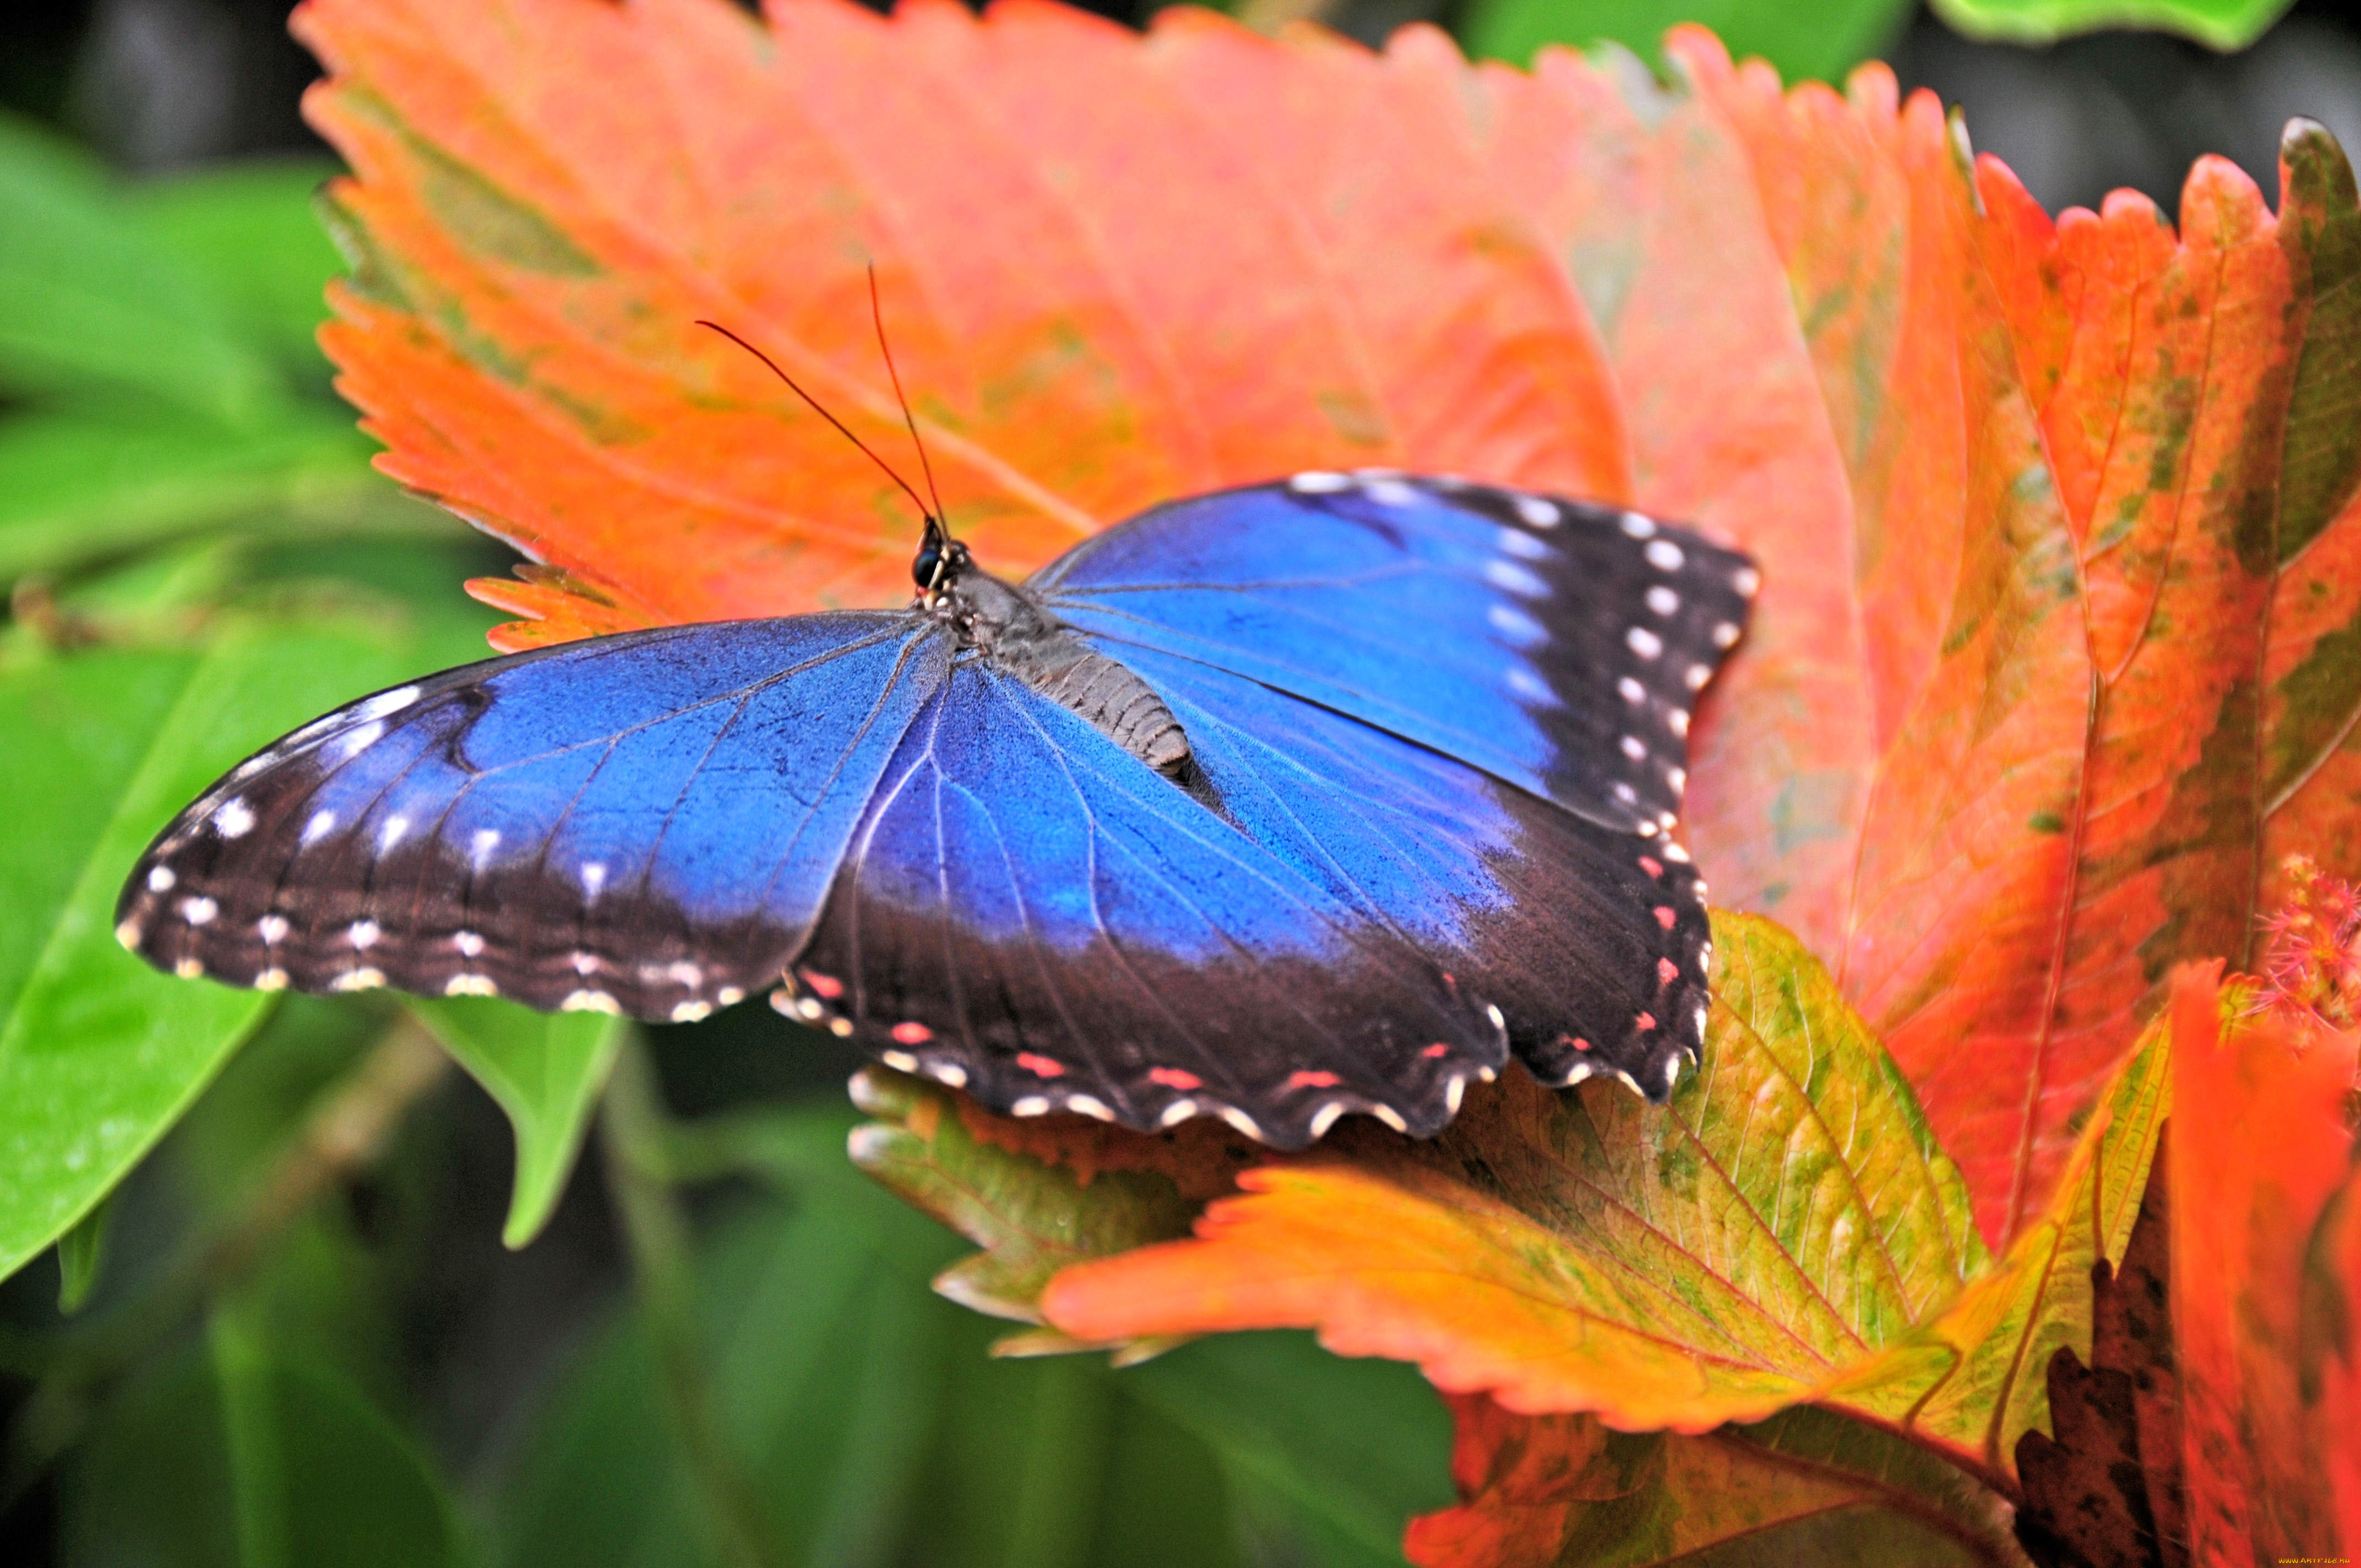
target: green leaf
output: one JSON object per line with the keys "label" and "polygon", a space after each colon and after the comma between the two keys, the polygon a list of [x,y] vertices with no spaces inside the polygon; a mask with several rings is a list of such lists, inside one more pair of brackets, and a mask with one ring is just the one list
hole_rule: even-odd
{"label": "green leaf", "polygon": [[1050,1277],[1068,1265],[1184,1235],[1197,1206],[1184,1198],[1171,1178],[1153,1170],[1098,1170],[1086,1181],[1072,1169],[979,1140],[965,1126],[953,1094],[915,1077],[870,1067],[855,1076],[851,1090],[857,1105],[875,1120],[855,1129],[849,1145],[853,1164],[983,1248],[936,1279],[936,1289],[972,1310],[1020,1321],[1040,1322],[1038,1299]]}
{"label": "green leaf", "polygon": [[325,159],[243,161],[159,180],[136,191],[133,204],[167,247],[221,302],[237,333],[287,364],[315,371],[324,384],[328,367],[313,338],[325,316],[324,286],[344,270],[342,260],[313,207],[313,196],[338,168]]}
{"label": "green leaf", "polygon": [[208,417],[236,422],[268,413],[284,401],[278,378],[266,359],[239,335],[233,313],[122,201],[95,160],[25,122],[0,116],[0,384],[35,392],[110,388],[141,392]]}
{"label": "green leaf", "polygon": [[119,948],[111,927],[120,881],[144,845],[173,813],[243,755],[337,702],[410,673],[415,651],[379,630],[334,626],[242,628],[204,653],[97,652],[0,673],[0,754],[11,758],[15,816],[0,848],[0,1278],[16,1270],[84,1216],[180,1115],[267,1009],[266,995],[163,976]]}
{"label": "green leaf", "polygon": [[251,522],[258,509],[291,509],[310,520],[313,532],[337,522],[361,497],[392,490],[367,467],[368,444],[341,418],[307,412],[237,428],[167,411],[113,410],[23,415],[0,422],[0,582],[35,571],[64,573],[90,562],[235,520]]}
{"label": "green leaf", "polygon": [[105,1408],[74,1464],[66,1490],[63,1562],[76,1568],[134,1563],[162,1568],[435,1568],[469,1560],[446,1489],[415,1441],[394,1427],[348,1380],[324,1367],[279,1354],[266,1335],[234,1315],[216,1314],[204,1355],[179,1355],[141,1377]]}
{"label": "green leaf", "polygon": [[2241,49],[2255,42],[2290,6],[2293,0],[1932,0],[1934,11],[1952,28],[1972,38],[2030,44],[2047,43],[2072,34],[2112,28],[2143,28],[2178,33],[2224,51]]}
{"label": "green leaf", "polygon": [[516,1174],[502,1241],[511,1248],[522,1248],[539,1234],[560,1199],[626,1028],[625,1020],[597,1014],[542,1014],[496,998],[411,999],[411,1008],[451,1054],[503,1109],[516,1139]]}
{"label": "green leaf", "polygon": [[1403,1531],[1411,1516],[1448,1504],[1451,1418],[1431,1385],[1404,1364],[1331,1355],[1302,1332],[1266,1332],[1201,1340],[1117,1376],[1118,1385],[1210,1443],[1238,1488],[1327,1563],[1398,1562]]}
{"label": "green leaf", "polygon": [[1472,56],[1502,59],[1523,66],[1543,45],[1563,44],[1585,49],[1602,40],[1618,43],[1661,68],[1660,45],[1667,29],[1683,22],[1702,23],[1722,38],[1733,57],[1763,56],[1790,82],[1808,78],[1840,82],[1848,71],[1889,44],[1911,10],[1905,0],[1833,0],[1819,5],[1797,5],[1787,0],[1472,0],[1461,27],[1462,42]]}

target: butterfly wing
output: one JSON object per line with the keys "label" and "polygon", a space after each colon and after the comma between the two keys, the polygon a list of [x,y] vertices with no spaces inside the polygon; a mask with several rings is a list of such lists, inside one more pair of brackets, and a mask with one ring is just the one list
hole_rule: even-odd
{"label": "butterfly wing", "polygon": [[[1329,867],[1313,875],[1253,820],[1219,816],[1071,714],[982,661],[961,661],[906,736],[858,832],[785,1008],[857,1036],[897,1068],[928,1072],[1003,1112],[1077,1111],[1146,1129],[1211,1113],[1279,1147],[1300,1147],[1345,1113],[1360,1110],[1422,1135],[1445,1124],[1468,1077],[1489,1075],[1507,1056],[1499,1015]],[[1433,815],[1461,804],[1445,792],[1398,805],[1345,798],[1379,769],[1282,784],[1277,811],[1345,813],[1316,833],[1324,852],[1345,856],[1440,928],[1486,896],[1472,844],[1437,831]],[[1220,747],[1207,758],[1216,789],[1249,788]],[[1378,746],[1400,743],[1355,725]]]}
{"label": "butterfly wing", "polygon": [[1174,503],[1082,544],[1041,573],[1034,586],[1060,618],[1143,676],[1172,707],[1234,815],[1306,869],[1361,866],[1332,843],[1355,800],[1430,799],[1435,833],[1462,821],[1481,843],[1478,866],[1455,866],[1451,886],[1488,889],[1482,916],[1438,932],[1418,927],[1433,892],[1363,877],[1360,904],[1407,930],[1466,988],[1503,1009],[1512,1048],[1543,1082],[1558,1084],[1609,1071],[1660,1100],[1701,1044],[1710,936],[1701,882],[1670,833],[1682,800],[1691,707],[1742,630],[1757,576],[1744,556],[1639,513],[1450,480],[1308,474],[1288,482]]}
{"label": "butterfly wing", "polygon": [[1279,484],[1199,497],[1156,509],[1067,553],[1028,585],[1063,622],[1093,635],[1111,657],[1150,649],[1230,671],[1457,758],[1608,828],[1653,836],[1670,825],[1681,805],[1690,708],[1744,625],[1756,574],[1746,557],[1644,515],[1566,499],[1439,479],[1312,473]]}
{"label": "butterfly wing", "polygon": [[300,729],[236,768],[168,826],[134,871],[117,910],[121,940],[163,969],[265,988],[353,990],[385,984],[429,994],[502,993],[540,1008],[595,1008],[660,1019],[689,1019],[772,984],[805,938],[877,778],[950,662],[950,634],[908,614],[840,614],[671,628],[597,640],[467,666],[361,700]]}

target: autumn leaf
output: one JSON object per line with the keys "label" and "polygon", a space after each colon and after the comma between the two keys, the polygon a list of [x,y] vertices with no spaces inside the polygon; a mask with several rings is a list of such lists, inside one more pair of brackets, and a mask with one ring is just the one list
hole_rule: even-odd
{"label": "autumn leaf", "polygon": [[1583,1416],[1518,1417],[1477,1396],[1454,1399],[1459,1427],[1453,1470],[1462,1497],[1460,1507],[1412,1521],[1405,1552],[1420,1568],[1601,1568],[1605,1565],[1711,1563],[1734,1548],[1764,1562],[1839,1562],[1925,1568],[2020,1563],[1997,1500],[1940,1460],[1872,1427],[1805,1407],[1756,1425],[1700,1435],[1618,1433]]}
{"label": "autumn leaf", "polygon": [[2191,1560],[2210,1564],[2260,1563],[2358,1549],[2361,1419],[2352,1308],[2360,1283],[2350,1215],[2356,1153],[2353,1113],[2361,1031],[2332,1034],[2268,1009],[2224,1025],[2218,981],[2203,972],[2183,974],[2174,987],[2176,1106],[2169,1165],[2172,1185],[2171,1289]]}
{"label": "autumn leaf", "polygon": [[2048,1420],[2043,1368],[2060,1345],[2089,1355],[2092,1265],[2122,1256],[2170,1099],[2167,1028],[2159,1019],[2087,1123],[2049,1207],[1991,1260],[1967,1221],[1960,1176],[1933,1143],[1905,1083],[1794,938],[1759,918],[1717,914],[1713,1012],[1703,1060],[1662,1112],[1602,1085],[1554,1095],[1510,1074],[1444,1134],[1426,1145],[1365,1132],[1331,1152],[1252,1169],[1196,1223],[1196,1238],[1072,1267],[1054,1277],[1040,1302],[1049,1322],[1081,1341],[1106,1342],[1257,1327],[1313,1327],[1335,1352],[1414,1360],[1446,1392],[1484,1392],[1515,1412],[1587,1411],[1613,1429],[1699,1432],[1808,1402],[1870,1420],[2007,1488],[2018,1438]]}
{"label": "autumn leaf", "polygon": [[2051,1356],[2047,1377],[2053,1435],[2035,1429],[2019,1438],[2016,1457],[2023,1497],[2016,1509],[2017,1532],[2044,1563],[2151,1565],[2155,1568],[2187,1568],[2178,1379],[2169,1312],[2169,1164],[2162,1144],[2118,1269],[2101,1259],[2092,1268],[2092,1333],[2088,1364],[2070,1347],[2060,1346]]}
{"label": "autumn leaf", "polygon": [[982,19],[934,0],[882,19],[840,0],[780,0],[761,23],[716,0],[311,1],[296,24],[332,70],[309,109],[356,170],[330,203],[357,267],[325,339],[392,472],[527,552],[526,580],[476,587],[518,614],[504,647],[646,624],[905,598],[913,516],[895,488],[747,356],[693,323],[715,318],[763,345],[883,453],[911,467],[866,308],[870,264],[952,520],[995,568],[1014,572],[1154,501],[1306,466],[1394,465],[1633,500],[1730,535],[1766,565],[1750,638],[1697,721],[1688,832],[1721,897],[1795,929],[1905,1068],[1995,1244],[2043,1211],[2085,1115],[2180,958],[2243,954],[2262,857],[2309,843],[2335,874],[2361,872],[2361,674],[2354,405],[2361,224],[2342,156],[2315,126],[2290,136],[2284,223],[2227,163],[2200,164],[2178,236],[2136,199],[2051,223],[1921,94],[1904,104],[1883,68],[1789,93],[1694,28],[1674,34],[1669,90],[1552,52],[1531,73],[1466,64],[1437,32],[1409,28],[1381,55],[1310,29],[1274,43],[1202,12],[1167,11],[1146,38],[1038,0],[1010,0]]}

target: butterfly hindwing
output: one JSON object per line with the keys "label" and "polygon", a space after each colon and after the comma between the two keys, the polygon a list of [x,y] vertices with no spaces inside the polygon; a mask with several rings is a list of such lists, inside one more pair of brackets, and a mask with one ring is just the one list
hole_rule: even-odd
{"label": "butterfly hindwing", "polygon": [[807,933],[851,829],[911,717],[945,674],[952,639],[917,616],[846,613],[638,632],[491,661],[365,698],[301,729],[235,770],[170,824],[134,871],[118,909],[118,936],[159,966],[243,984],[327,992],[388,985],[429,994],[503,994],[542,1008],[596,1008],[661,1019],[694,1017],[770,985]]}
{"label": "butterfly hindwing", "polygon": [[982,663],[963,662],[906,736],[850,850],[826,914],[797,967],[792,1009],[855,1035],[895,1064],[961,1085],[993,1109],[1022,1114],[1063,1108],[1148,1128],[1215,1113],[1279,1147],[1301,1147],[1343,1113],[1363,1111],[1422,1134],[1441,1128],[1467,1079],[1492,1072],[1506,1058],[1500,1025],[1481,1000],[1456,988],[1420,945],[1151,771],[1070,713]]}

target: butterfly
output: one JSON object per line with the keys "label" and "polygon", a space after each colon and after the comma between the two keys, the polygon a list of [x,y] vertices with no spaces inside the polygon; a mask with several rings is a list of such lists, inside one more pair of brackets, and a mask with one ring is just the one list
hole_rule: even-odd
{"label": "butterfly", "polygon": [[1355,1113],[1417,1135],[1434,1134],[1512,1055],[1551,1086],[1607,1073],[1662,1102],[1702,1042],[1710,952],[1705,884],[1675,838],[1693,706],[1741,632],[1759,576],[1746,556],[1638,511],[1441,477],[1324,471],[1164,504],[1084,542],[1022,583],[994,578],[928,514],[909,609],[662,627],[500,657],[366,696],[292,732],[235,768],[168,825],[132,872],[118,905],[118,939],[164,970],[260,989],[502,995],[530,1005],[686,1022],[769,990],[774,1006],[1010,1114],[1068,1111],[1149,1131],[1210,1114],[1277,1148],[1299,1149]]}

